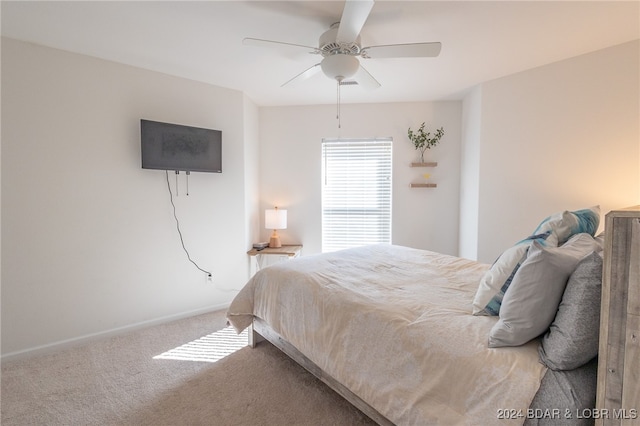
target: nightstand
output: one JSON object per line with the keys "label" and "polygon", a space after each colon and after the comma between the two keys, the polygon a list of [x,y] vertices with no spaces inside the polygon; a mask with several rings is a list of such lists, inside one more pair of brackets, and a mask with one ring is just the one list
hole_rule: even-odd
{"label": "nightstand", "polygon": [[[272,248],[268,247],[261,250],[252,249],[246,253],[254,259],[255,259],[255,262],[252,261],[252,275],[262,268],[278,261],[289,260],[299,256],[303,246],[301,245],[282,245],[282,247],[276,248]],[[265,256],[269,256],[270,260],[266,266],[265,264]]]}

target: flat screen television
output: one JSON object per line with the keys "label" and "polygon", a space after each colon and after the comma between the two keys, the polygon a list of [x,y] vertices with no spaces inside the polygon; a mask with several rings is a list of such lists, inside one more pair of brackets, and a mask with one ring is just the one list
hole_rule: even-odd
{"label": "flat screen television", "polygon": [[141,130],[141,146],[142,168],[179,171],[222,173],[222,132],[218,130],[208,129],[153,121],[142,119],[140,124]]}

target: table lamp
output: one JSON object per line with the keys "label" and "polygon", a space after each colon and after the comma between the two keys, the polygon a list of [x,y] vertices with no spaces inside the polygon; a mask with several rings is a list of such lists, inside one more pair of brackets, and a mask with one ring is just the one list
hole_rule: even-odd
{"label": "table lamp", "polygon": [[269,209],[265,210],[265,228],[273,230],[269,243],[269,248],[278,248],[282,246],[280,239],[277,233],[278,229],[287,229],[287,210],[278,209],[276,206],[275,209]]}

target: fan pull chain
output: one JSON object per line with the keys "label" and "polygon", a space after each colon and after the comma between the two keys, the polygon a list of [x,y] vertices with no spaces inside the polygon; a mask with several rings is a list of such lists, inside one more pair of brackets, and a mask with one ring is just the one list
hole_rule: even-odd
{"label": "fan pull chain", "polygon": [[340,80],[336,80],[337,82],[337,117],[336,117],[338,121],[338,128],[341,128],[340,113]]}

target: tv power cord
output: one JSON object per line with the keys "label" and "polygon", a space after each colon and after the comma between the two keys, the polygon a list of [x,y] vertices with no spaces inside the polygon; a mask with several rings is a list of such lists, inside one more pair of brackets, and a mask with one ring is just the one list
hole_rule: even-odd
{"label": "tv power cord", "polygon": [[[169,180],[168,172],[169,171],[165,170],[167,186],[173,211],[173,215],[176,223],[176,228],[179,235],[180,241],[183,249],[186,254],[189,261],[199,270],[203,272],[207,275],[207,280],[212,282],[212,273],[200,267],[191,257],[185,245],[183,236],[180,227],[179,220],[177,216],[175,202],[174,204],[173,196],[170,185]],[[176,171],[176,175],[179,173]]]}

